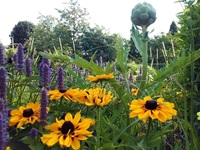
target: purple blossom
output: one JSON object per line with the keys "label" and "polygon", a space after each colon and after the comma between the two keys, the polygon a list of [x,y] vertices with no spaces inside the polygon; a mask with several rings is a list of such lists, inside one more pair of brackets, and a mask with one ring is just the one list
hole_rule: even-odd
{"label": "purple blossom", "polygon": [[58,70],[57,84],[58,90],[64,90],[65,89],[64,80],[64,72],[63,68],[60,67]]}
{"label": "purple blossom", "polygon": [[5,52],[4,48],[2,44],[0,44],[0,65],[4,65],[6,61],[5,60]]}
{"label": "purple blossom", "polygon": [[13,60],[17,67],[17,63],[18,57],[17,59],[17,54],[14,54],[13,56]]}
{"label": "purple blossom", "polygon": [[0,84],[1,82],[0,87],[0,98],[3,98],[5,100],[6,99],[7,91],[6,76],[6,69],[4,67],[0,67]]}
{"label": "purple blossom", "polygon": [[39,131],[37,129],[33,127],[29,133],[29,136],[32,138],[36,137],[37,136],[38,136]]}
{"label": "purple blossom", "polygon": [[50,81],[51,77],[50,79],[51,74],[51,70],[47,64],[44,64],[43,67],[42,81],[43,87],[46,87],[48,89],[50,86]]}
{"label": "purple blossom", "polygon": [[0,112],[0,149],[2,150],[6,150],[7,142],[6,144],[7,139],[6,128],[6,121],[3,114]]}
{"label": "purple blossom", "polygon": [[[42,62],[43,62],[49,66],[50,66],[50,62],[49,59],[48,59],[44,57],[42,57]],[[47,54],[48,54],[48,52],[44,52]]]}
{"label": "purple blossom", "polygon": [[133,74],[134,73],[130,72],[129,79],[129,81],[133,83]]}
{"label": "purple blossom", "polygon": [[28,77],[32,76],[31,62],[31,59],[27,57],[25,61],[26,69],[26,77]]}
{"label": "purple blossom", "polygon": [[40,122],[42,125],[46,125],[47,123],[46,118],[47,120],[47,115],[48,111],[47,113],[48,102],[47,91],[48,90],[44,89],[41,91],[41,97],[40,101],[41,105],[40,112]]}
{"label": "purple blossom", "polygon": [[17,58],[17,68],[19,72],[22,72],[24,65],[24,53],[23,46],[20,42],[18,45]]}

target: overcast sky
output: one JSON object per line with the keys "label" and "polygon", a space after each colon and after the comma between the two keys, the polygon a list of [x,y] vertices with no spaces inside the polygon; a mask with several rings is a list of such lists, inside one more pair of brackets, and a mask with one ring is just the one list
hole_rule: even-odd
{"label": "overcast sky", "polygon": [[[6,45],[10,43],[9,35],[15,25],[20,21],[29,21],[35,24],[38,22],[37,17],[39,17],[40,13],[44,15],[49,15],[58,16],[58,12],[54,9],[57,8],[62,9],[64,6],[63,2],[67,2],[67,0],[5,0],[1,2],[0,15],[0,39],[3,44]],[[126,38],[130,37],[131,20],[130,19],[132,9],[137,3],[145,1],[137,0],[78,0],[82,7],[86,8],[89,13],[91,19],[91,23],[103,26],[111,32],[109,33],[117,33],[121,35]],[[176,14],[184,9],[181,7],[180,3],[175,3],[175,0],[145,0],[149,3],[156,9],[157,15],[157,19],[155,23],[149,27],[149,30],[155,29],[152,35],[156,35],[162,32],[166,33],[169,29],[170,25],[172,21],[178,21]]]}

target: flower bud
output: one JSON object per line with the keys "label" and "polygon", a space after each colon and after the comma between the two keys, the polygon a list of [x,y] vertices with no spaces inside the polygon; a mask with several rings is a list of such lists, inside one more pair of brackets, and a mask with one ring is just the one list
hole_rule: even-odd
{"label": "flower bud", "polygon": [[138,3],[132,10],[131,19],[132,23],[136,25],[137,26],[146,27],[146,28],[150,25],[154,23],[156,19],[156,11],[152,6],[152,5],[146,2],[142,2],[144,3]]}

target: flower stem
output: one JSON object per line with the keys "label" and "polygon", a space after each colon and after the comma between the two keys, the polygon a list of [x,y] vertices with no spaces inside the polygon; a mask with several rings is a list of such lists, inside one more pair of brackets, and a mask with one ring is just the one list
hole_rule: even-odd
{"label": "flower stem", "polygon": [[97,141],[96,150],[100,150],[100,144],[101,146],[100,141],[101,143],[100,139],[101,127],[100,128],[101,124],[101,121],[100,116],[101,118],[100,114],[101,116],[101,110],[99,109],[101,109],[99,105],[97,108],[97,129],[96,127]]}
{"label": "flower stem", "polygon": [[150,131],[152,120],[150,117],[149,119],[147,131],[146,138],[148,137]]}
{"label": "flower stem", "polygon": [[147,29],[148,28],[144,27],[142,29],[142,46],[143,50],[141,51],[143,51],[142,58],[142,66],[143,64],[142,71],[142,76],[140,84],[138,93],[138,97],[140,97],[142,93],[140,93],[144,90],[144,86],[146,82],[147,71],[148,61],[148,54],[147,49],[148,45],[147,41],[148,43],[147,38]]}

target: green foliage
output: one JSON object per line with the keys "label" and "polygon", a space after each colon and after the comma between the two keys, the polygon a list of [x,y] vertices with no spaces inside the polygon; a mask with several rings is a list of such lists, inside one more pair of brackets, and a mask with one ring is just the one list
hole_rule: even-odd
{"label": "green foliage", "polygon": [[19,21],[13,28],[11,34],[12,38],[14,39],[14,43],[19,43],[23,44],[29,39],[30,35],[33,31],[34,27],[34,24],[28,21]]}
{"label": "green foliage", "polygon": [[97,26],[97,27],[92,28],[88,28],[88,30],[83,32],[83,34],[79,37],[78,38],[77,42],[79,53],[81,56],[87,60],[90,60],[93,54],[95,53],[94,59],[98,61],[100,57],[102,57],[104,62],[113,61],[115,60],[116,56],[116,52],[123,46],[124,40],[123,38],[115,34],[111,35],[110,35],[107,33],[101,28]]}
{"label": "green foliage", "polygon": [[39,17],[40,20],[38,25],[35,26],[34,31],[31,35],[31,36],[33,40],[33,44],[36,51],[37,52],[43,51],[44,49],[47,51],[53,52],[55,48],[56,49],[61,49],[61,44],[62,46],[62,48],[66,51],[71,49],[68,47],[72,47],[71,34],[70,30],[63,24],[58,22],[57,22],[56,18],[53,17],[49,15],[47,16],[43,16],[43,15]]}
{"label": "green foliage", "polygon": [[175,22],[173,20],[170,26],[169,32],[173,35],[175,35],[176,32],[177,34],[177,26]]}
{"label": "green foliage", "polygon": [[88,13],[86,9],[81,7],[77,0],[70,0],[66,3],[65,4],[65,8],[62,10],[57,9],[57,10],[60,14],[60,21],[68,27],[68,28],[71,32],[72,36],[72,40],[75,42],[80,34],[82,33],[86,30],[89,25],[87,15],[88,17]]}

